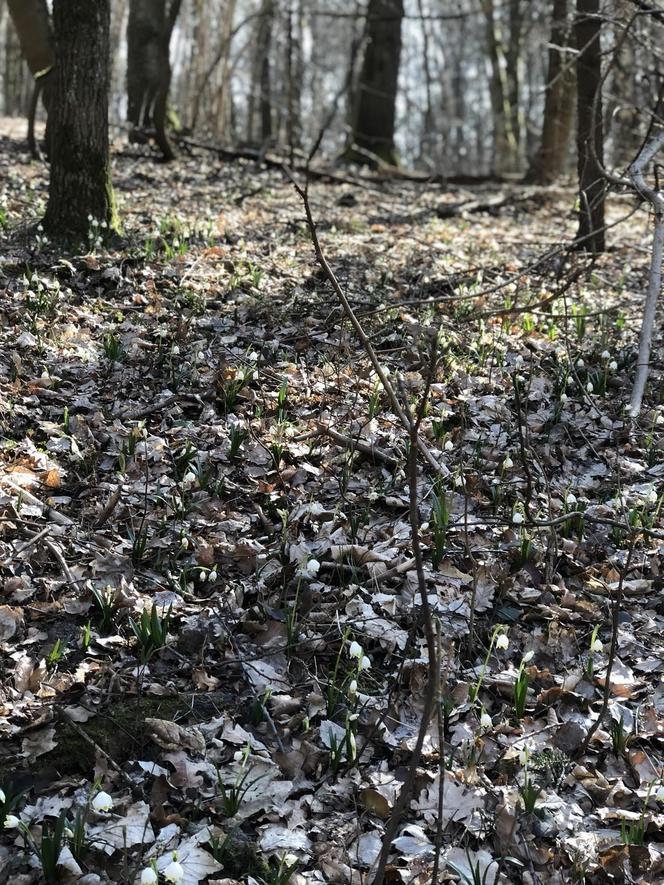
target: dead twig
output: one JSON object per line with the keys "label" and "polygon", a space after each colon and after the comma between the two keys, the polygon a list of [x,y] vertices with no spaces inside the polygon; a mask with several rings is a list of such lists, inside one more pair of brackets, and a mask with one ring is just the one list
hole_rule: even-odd
{"label": "dead twig", "polygon": [[399,462],[392,455],[380,448],[371,444],[345,435],[337,431],[326,425],[320,424],[319,427],[320,434],[325,434],[336,442],[352,451],[358,451],[376,460],[381,461],[393,469],[397,467]]}

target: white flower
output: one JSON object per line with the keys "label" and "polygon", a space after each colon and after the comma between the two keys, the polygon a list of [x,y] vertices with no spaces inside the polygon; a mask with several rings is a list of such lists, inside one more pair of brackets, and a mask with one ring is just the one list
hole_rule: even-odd
{"label": "white flower", "polygon": [[452,441],[451,440],[447,440],[444,446],[445,451],[451,451],[454,449],[454,445]]}
{"label": "white flower", "polygon": [[350,682],[348,692],[349,692],[349,696],[353,697],[357,694],[357,690],[358,686],[357,681],[354,679]]}
{"label": "white flower", "polygon": [[519,354],[517,354],[514,361],[515,368],[519,368],[523,366],[523,357]]}
{"label": "white flower", "polygon": [[188,470],[185,474],[183,478],[183,486],[189,487],[195,484],[197,480],[196,474],[192,471]]}
{"label": "white flower", "polygon": [[99,791],[92,801],[92,808],[97,812],[107,812],[111,810],[113,806],[113,799],[109,794],[103,791]]}
{"label": "white flower", "polygon": [[173,860],[163,871],[164,878],[169,882],[174,883],[180,883],[184,877],[184,870],[181,864],[176,861],[178,860]]}
{"label": "white flower", "polygon": [[178,345],[173,345],[172,350],[172,354],[175,355],[179,355],[180,351],[180,349]]}
{"label": "white flower", "polygon": [[593,393],[594,388],[592,382],[588,381],[586,385],[586,390],[589,394]]}
{"label": "white flower", "polygon": [[3,825],[5,829],[12,829],[18,827],[20,823],[20,819],[14,815],[10,814],[5,817]]}
{"label": "white flower", "polygon": [[603,642],[598,638],[593,640],[591,645],[591,649],[590,649],[592,653],[602,653],[603,649]]}
{"label": "white flower", "polygon": [[508,637],[506,633],[500,633],[496,639],[496,644],[495,642],[496,649],[501,650],[506,650],[509,646],[509,641]]}
{"label": "white flower", "polygon": [[315,578],[318,573],[320,569],[320,562],[315,559],[310,559],[303,565],[302,570],[302,576],[309,578]]}
{"label": "white flower", "polygon": [[524,521],[524,517],[523,513],[519,510],[514,510],[512,516],[512,522],[517,525],[521,525]]}
{"label": "white flower", "polygon": [[529,751],[527,746],[525,746],[520,749],[518,758],[519,760],[519,764],[523,766],[527,765],[529,757]]}
{"label": "white flower", "polygon": [[65,827],[64,831],[64,835],[69,839],[73,839],[74,837],[74,832],[69,827]]}
{"label": "white flower", "polygon": [[202,569],[199,573],[199,580],[204,583],[208,580],[208,574],[203,570]]}
{"label": "white flower", "polygon": [[522,663],[529,663],[533,658],[535,653],[534,650],[530,650],[524,655],[522,659]]}
{"label": "white flower", "polygon": [[0,787],[0,803],[2,803],[4,804],[6,800],[6,796],[3,790]]}
{"label": "white flower", "polygon": [[158,877],[154,870],[151,867],[143,869],[140,881],[141,885],[155,885],[158,881]]}
{"label": "white flower", "polygon": [[464,482],[463,477],[459,475],[455,479],[455,487],[463,487]]}
{"label": "white flower", "polygon": [[656,504],[658,500],[658,495],[656,490],[652,489],[648,494],[647,499],[650,504]]}
{"label": "white flower", "polygon": [[603,351],[601,355],[601,360],[606,361],[610,360],[611,355],[609,351],[605,350],[606,351]]}
{"label": "white flower", "polygon": [[490,715],[485,711],[483,711],[480,718],[480,726],[484,729],[491,728],[493,723],[492,724],[492,719]]}
{"label": "white flower", "polygon": [[181,547],[183,550],[187,550],[189,546],[189,542],[187,538],[183,537],[181,540]]}
{"label": "white flower", "polygon": [[211,582],[215,582],[217,580],[218,576],[217,571],[213,569],[209,574],[207,579]]}
{"label": "white flower", "polygon": [[355,641],[352,641],[349,648],[349,655],[358,659],[361,660],[364,654],[363,649],[361,645]]}
{"label": "white flower", "polygon": [[503,469],[509,469],[513,467],[514,463],[512,459],[509,454],[507,454],[503,462]]}
{"label": "white flower", "polygon": [[564,392],[560,394],[560,402],[564,404],[565,403],[568,401],[568,397],[566,393],[564,393]]}
{"label": "white flower", "polygon": [[609,370],[614,372],[618,370],[618,365],[617,361],[613,360],[608,365]]}
{"label": "white flower", "polygon": [[577,499],[575,495],[571,492],[568,492],[566,496],[566,503],[569,505],[574,505],[577,503]]}
{"label": "white flower", "polygon": [[585,364],[584,365],[584,360],[581,358],[579,358],[576,363],[576,367],[579,368],[583,368]]}
{"label": "white flower", "polygon": [[660,785],[657,790],[655,794],[655,799],[659,802],[664,802],[664,785]]}
{"label": "white flower", "polygon": [[360,661],[359,669],[362,671],[370,669],[371,665],[371,661],[367,656],[363,656]]}

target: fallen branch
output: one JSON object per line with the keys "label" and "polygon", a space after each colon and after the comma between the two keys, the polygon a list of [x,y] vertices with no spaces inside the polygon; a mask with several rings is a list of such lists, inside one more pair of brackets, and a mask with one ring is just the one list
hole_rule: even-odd
{"label": "fallen branch", "polygon": [[0,477],[0,481],[13,490],[18,495],[29,504],[41,509],[43,517],[61,526],[68,527],[74,524],[72,520],[51,507],[45,504],[30,492],[14,483],[6,477]]}
{"label": "fallen branch", "polygon": [[357,451],[383,463],[393,469],[398,466],[398,460],[390,454],[382,449],[369,443],[344,435],[324,424],[320,424],[319,429],[320,435],[324,434],[328,436],[336,442],[352,451]]}

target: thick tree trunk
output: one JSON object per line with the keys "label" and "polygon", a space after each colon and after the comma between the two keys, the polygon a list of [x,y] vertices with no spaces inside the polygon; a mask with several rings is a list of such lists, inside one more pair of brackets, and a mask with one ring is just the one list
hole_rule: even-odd
{"label": "thick tree trunk", "polygon": [[110,0],[54,0],[53,17],[57,63],[54,72],[53,92],[51,112],[51,171],[48,204],[43,224],[51,235],[86,237],[90,229],[90,217],[101,227],[115,228],[116,223],[110,173],[108,129],[109,45]]}
{"label": "thick tree trunk", "polygon": [[578,52],[576,65],[577,79],[577,138],[579,193],[579,220],[577,236],[578,248],[595,253],[605,251],[604,211],[606,184],[602,169],[603,159],[603,126],[601,84],[601,35],[600,0],[577,0],[574,26],[575,44]]}
{"label": "thick tree trunk", "polygon": [[366,19],[366,48],[356,90],[352,119],[352,141],[346,152],[347,159],[369,165],[376,165],[376,160],[396,166],[397,160],[394,137],[395,133],[396,104],[401,48],[401,26],[404,13],[403,0],[370,0]]}
{"label": "thick tree trunk", "polygon": [[165,159],[170,160],[175,157],[166,133],[166,121],[169,89],[171,77],[170,54],[170,40],[182,0],[130,0],[129,15],[127,29],[127,119],[135,129],[154,129],[155,137]]}
{"label": "thick tree trunk", "polygon": [[568,17],[568,0],[553,0],[553,10],[544,113],[540,146],[532,160],[526,179],[527,182],[543,185],[549,184],[557,180],[564,172],[573,120],[575,78],[571,55],[562,51],[569,43],[571,29]]}

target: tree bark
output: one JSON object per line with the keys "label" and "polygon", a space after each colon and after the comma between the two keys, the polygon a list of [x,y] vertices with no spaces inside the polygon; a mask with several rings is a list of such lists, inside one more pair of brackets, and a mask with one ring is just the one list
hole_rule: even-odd
{"label": "tree bark", "polygon": [[[249,100],[247,139],[250,145],[259,142],[262,146],[271,139],[273,135],[271,89],[271,62],[272,34],[275,12],[275,0],[262,0],[256,31],[256,40]],[[256,116],[259,124],[258,133],[256,129]]]}
{"label": "tree bark", "polygon": [[110,0],[53,0],[53,18],[57,63],[54,74],[51,114],[51,169],[49,195],[44,224],[50,235],[85,238],[90,230],[90,218],[112,230],[117,226],[110,173],[108,127],[109,48]]}
{"label": "tree bark", "polygon": [[173,160],[174,153],[166,133],[166,122],[169,90],[171,78],[170,41],[182,0],[130,0],[129,15],[127,29],[127,52],[128,56],[127,71],[127,119],[135,129],[154,129],[155,138],[165,160]]}
{"label": "tree bark", "polygon": [[571,30],[568,15],[568,0],[553,0],[552,20],[544,113],[540,145],[531,162],[526,178],[527,182],[542,185],[550,184],[557,180],[564,172],[573,120],[575,77],[571,56],[563,51],[569,44]]}
{"label": "tree bark", "polygon": [[[56,62],[51,24],[46,0],[8,0],[8,8],[18,36],[22,54],[35,80],[28,118],[28,141],[32,155],[38,158],[39,152],[35,135],[35,118],[40,94],[47,113],[49,108],[52,90],[52,71]],[[49,154],[48,131],[45,139],[47,156]]]}
{"label": "tree bark", "polygon": [[601,37],[600,0],[577,0],[574,30],[577,53],[576,71],[577,75],[577,160],[579,184],[579,209],[577,243],[579,249],[595,253],[605,251],[605,228],[604,215],[606,184],[603,172],[603,125],[601,83]]}
{"label": "tree bark", "polygon": [[346,152],[346,158],[354,162],[376,166],[380,161],[392,165],[398,164],[394,139],[395,133],[396,103],[401,49],[401,26],[404,13],[403,0],[370,0],[368,8],[365,33],[366,47],[356,91],[352,119],[352,141]]}
{"label": "tree bark", "polygon": [[493,172],[498,175],[516,171],[519,164],[519,117],[518,98],[519,94],[518,61],[521,31],[521,16],[519,0],[510,0],[509,12],[510,20],[510,32],[506,47],[501,41],[496,20],[493,0],[483,0],[483,8],[486,24],[487,47],[491,71],[489,83],[489,89],[493,120],[493,139],[494,145]]}

